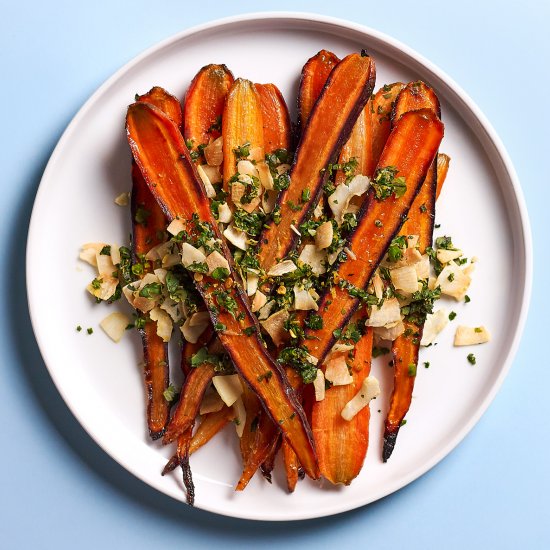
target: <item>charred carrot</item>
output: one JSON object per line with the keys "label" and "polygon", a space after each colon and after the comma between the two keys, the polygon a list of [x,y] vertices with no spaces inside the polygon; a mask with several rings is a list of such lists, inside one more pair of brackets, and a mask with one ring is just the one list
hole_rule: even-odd
{"label": "charred carrot", "polygon": [[450,163],[450,157],[443,153],[439,153],[437,157],[437,180],[436,201],[439,197],[445,180],[446,179]]}
{"label": "charred carrot", "polygon": [[215,139],[221,135],[221,120],[226,97],[234,79],[230,70],[224,64],[211,64],[202,68],[193,79],[185,97],[184,106],[184,116],[183,133],[186,140],[195,148],[209,143],[211,139]]}
{"label": "charred carrot", "polygon": [[[347,141],[357,118],[370,96],[374,85],[375,75],[374,63],[370,57],[352,53],[339,63],[332,71],[319,98],[315,104],[301,138],[290,173],[291,185],[281,192],[277,201],[277,206],[280,212],[280,224],[271,224],[260,236],[259,260],[261,265],[274,264],[289,253],[296,244],[298,237],[291,229],[292,225],[298,226],[308,217],[320,198],[325,180],[329,177],[327,166],[336,161],[342,145]],[[303,200],[305,196],[309,196],[308,200]]]}
{"label": "charred carrot", "polygon": [[[148,320],[143,328],[139,329],[142,342],[144,357],[144,373],[147,398],[147,422],[150,436],[154,439],[162,437],[169,418],[170,406],[164,397],[164,392],[169,386],[169,370],[167,345],[156,333],[156,322]],[[149,190],[138,167],[132,162],[132,222],[133,230],[132,247],[134,262],[138,262],[138,256],[146,253],[154,246],[160,243],[159,235],[163,235],[166,224],[165,216]],[[154,87],[147,93],[138,97],[137,100],[155,105],[169,116],[176,125],[181,125],[182,117],[181,107],[178,100],[160,87]]]}
{"label": "charred carrot", "polygon": [[[410,407],[417,369],[419,348],[424,322],[423,318],[404,320],[405,332],[393,342],[392,349],[394,372],[394,384],[390,400],[390,405],[385,423],[383,454],[383,460],[387,461],[392,454],[401,424]],[[423,255],[427,247],[431,246],[434,226],[437,179],[436,159],[435,157],[424,182],[410,209],[408,216],[399,235],[418,235],[418,250]],[[440,116],[440,107],[438,99],[432,88],[421,81],[410,83],[400,92],[393,109],[393,119],[397,120],[409,111],[424,108]]]}
{"label": "charred carrot", "polygon": [[340,60],[336,55],[329,51],[325,50],[321,50],[314,56],[307,61],[302,70],[301,74],[298,97],[298,124],[299,134],[303,131],[315,103],[319,97],[332,70]]}
{"label": "charred carrot", "polygon": [[[420,110],[404,114],[399,120],[391,133],[378,164],[373,182],[357,218],[359,223],[349,238],[348,249],[353,257],[338,266],[334,280],[336,284],[326,291],[320,300],[319,307],[323,321],[323,329],[306,328],[304,343],[312,355],[322,362],[340,333],[359,306],[361,297],[366,296],[366,288],[371,277],[401,225],[417,193],[436,154],[443,135],[443,124],[432,111]],[[393,179],[397,173],[406,181],[397,198],[395,191],[398,181]]]}
{"label": "charred carrot", "polygon": [[[238,371],[257,395],[272,418],[277,423],[297,454],[307,474],[314,478],[318,478],[318,468],[310,429],[307,424],[303,410],[279,365],[270,357],[259,336],[259,323],[250,310],[244,293],[238,282],[231,255],[223,241],[217,224],[210,210],[208,201],[184,141],[175,124],[159,110],[148,104],[135,103],[129,107],[127,115],[127,134],[130,147],[150,189],[170,219],[179,219],[185,224],[188,240],[195,244],[202,238],[212,237],[230,266],[229,277],[232,285],[225,285],[223,291],[216,280],[204,275],[195,275],[195,286],[207,304],[212,322],[218,333],[219,338]],[[265,379],[268,372],[272,373],[269,378]]]}

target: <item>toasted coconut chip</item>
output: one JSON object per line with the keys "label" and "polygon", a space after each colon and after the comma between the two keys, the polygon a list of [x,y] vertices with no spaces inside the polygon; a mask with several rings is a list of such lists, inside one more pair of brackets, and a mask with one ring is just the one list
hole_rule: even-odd
{"label": "toasted coconut chip", "polygon": [[344,247],[344,251],[348,256],[351,260],[355,261],[357,258],[356,254],[348,247]]}
{"label": "toasted coconut chip", "polygon": [[181,250],[182,262],[185,267],[188,267],[195,263],[206,263],[206,257],[204,253],[200,250],[194,247],[188,243],[183,243]]}
{"label": "toasted coconut chip", "polygon": [[325,379],[332,383],[334,386],[351,384],[353,382],[353,378],[350,374],[344,355],[341,354],[325,362]]}
{"label": "toasted coconut chip", "polygon": [[244,183],[240,181],[234,181],[230,184],[231,186],[231,199],[233,203],[238,206],[241,206],[241,200],[245,193],[246,188]]}
{"label": "toasted coconut chip", "polygon": [[429,276],[428,281],[428,287],[430,290],[434,290],[436,287],[437,278],[433,276]]}
{"label": "toasted coconut chip", "polygon": [[284,323],[289,319],[289,314],[287,310],[281,310],[271,315],[267,319],[260,322],[265,331],[269,334],[275,345],[279,346],[285,342],[288,338],[289,334],[284,328]]}
{"label": "toasted coconut chip", "polygon": [[405,329],[404,324],[401,320],[397,323],[393,324],[388,327],[376,327],[372,330],[375,337],[381,340],[389,341],[393,341],[397,339],[400,335],[404,333]]}
{"label": "toasted coconut chip", "polygon": [[202,170],[204,171],[208,178],[212,185],[213,184],[222,182],[222,177],[220,172],[219,167],[214,166],[210,166],[207,164],[203,164],[205,165],[201,165]]}
{"label": "toasted coconut chip", "polygon": [[422,261],[422,256],[419,251],[415,248],[408,248],[404,250],[402,258],[396,262],[392,262],[386,261],[385,263],[388,267],[393,269],[408,266],[415,266],[418,262]]}
{"label": "toasted coconut chip", "polygon": [[240,208],[248,213],[252,213],[253,212],[258,208],[261,203],[261,196],[254,198],[250,203],[242,204],[237,205],[240,207]]}
{"label": "toasted coconut chip", "polygon": [[258,314],[258,318],[260,321],[268,319],[272,311],[276,304],[277,303],[273,300],[272,300],[268,302],[259,310]]}
{"label": "toasted coconut chip", "polygon": [[256,292],[258,288],[259,276],[253,273],[247,273],[246,276],[246,283],[247,295],[249,296],[253,296]]}
{"label": "toasted coconut chip", "polygon": [[299,285],[295,285],[293,290],[295,298],[294,303],[294,308],[297,310],[311,310],[318,311],[319,308],[316,302],[311,295],[306,289]]}
{"label": "toasted coconut chip", "polygon": [[330,246],[332,242],[334,234],[332,223],[329,221],[325,221],[317,228],[315,236],[315,242],[316,246],[319,250],[324,249]]}
{"label": "toasted coconut chip", "polygon": [[271,267],[267,273],[267,275],[271,277],[280,276],[295,271],[297,267],[292,260],[285,260]]}
{"label": "toasted coconut chip", "polygon": [[422,338],[420,344],[422,346],[427,346],[433,343],[438,335],[445,327],[449,321],[447,313],[443,308],[433,313],[427,315],[423,330]]}
{"label": "toasted coconut chip", "polygon": [[215,376],[212,378],[212,382],[223,402],[228,406],[232,406],[243,393],[243,388],[238,374]]}
{"label": "toasted coconut chip", "polygon": [[352,351],[355,347],[353,344],[349,344],[337,342],[331,349],[330,353],[339,353]]}
{"label": "toasted coconut chip", "polygon": [[278,192],[274,190],[266,190],[262,196],[262,207],[265,213],[270,213],[274,210],[276,203],[277,196]]}
{"label": "toasted coconut chip", "polygon": [[179,234],[180,232],[185,230],[186,226],[182,220],[178,218],[174,218],[167,227],[167,232],[174,236]]}
{"label": "toasted coconut chip", "polygon": [[97,252],[96,257],[97,269],[100,277],[112,277],[117,270],[114,264],[110,255],[104,255]]}
{"label": "toasted coconut chip", "polygon": [[407,238],[407,248],[411,249],[415,248],[418,244],[419,239],[419,235],[408,235]]}
{"label": "toasted coconut chip", "polygon": [[208,267],[208,274],[212,274],[213,271],[218,268],[223,268],[229,271],[229,264],[225,257],[220,253],[218,251],[214,251],[206,257],[206,263]]}
{"label": "toasted coconut chip", "polygon": [[197,172],[204,186],[205,192],[208,198],[213,198],[216,196],[216,192],[207,174],[201,165],[196,165]]}
{"label": "toasted coconut chip", "polygon": [[339,247],[336,251],[333,252],[328,254],[327,259],[329,265],[333,265],[338,258],[343,249],[343,247]]}
{"label": "toasted coconut chip", "polygon": [[149,250],[145,256],[147,260],[155,261],[156,260],[161,260],[167,255],[172,253],[174,248],[174,242],[168,241],[159,244],[153,247]]}
{"label": "toasted coconut chip", "polygon": [[128,206],[129,202],[130,194],[129,192],[124,192],[115,197],[114,202],[119,206]]}
{"label": "toasted coconut chip", "polygon": [[208,315],[208,312],[199,312],[186,319],[183,325],[181,325],[180,329],[184,337],[188,342],[192,343],[196,343],[199,338],[209,325],[209,316],[206,320],[204,316],[196,317],[205,313]]}
{"label": "toasted coconut chip", "polygon": [[369,317],[367,321],[367,326],[380,327],[401,321],[401,315],[399,301],[395,298],[391,298],[384,301],[381,307],[375,306],[377,305],[372,306]]}
{"label": "toasted coconut chip", "polygon": [[359,175],[353,178],[348,184],[342,184],[337,186],[335,191],[329,196],[328,201],[329,206],[333,213],[334,218],[339,226],[342,224],[344,215],[352,210],[349,209],[351,199],[355,196],[361,196],[366,192],[370,184],[370,180],[367,176]]}
{"label": "toasted coconut chip", "polygon": [[122,292],[125,297],[130,305],[134,306],[134,285],[131,283],[121,288]]}
{"label": "toasted coconut chip", "polygon": [[99,288],[94,288],[90,283],[86,288],[88,292],[97,298],[101,300],[108,300],[114,295],[119,282],[117,278],[111,277],[101,277],[100,281],[101,281]]}
{"label": "toasted coconut chip", "polygon": [[246,420],[246,409],[242,400],[243,399],[239,397],[232,407],[235,413],[235,417],[234,420],[236,432],[239,438],[241,438],[243,434],[245,426]]}
{"label": "toasted coconut chip", "polygon": [[146,313],[152,310],[156,305],[156,301],[140,296],[135,293],[134,298],[133,304],[134,308],[143,312]]}
{"label": "toasted coconut chip", "polygon": [[471,263],[466,266],[463,267],[462,270],[465,275],[470,276],[472,276],[471,275],[475,269],[475,266],[473,260]]}
{"label": "toasted coconut chip", "polygon": [[213,388],[209,388],[206,392],[201,403],[199,411],[199,415],[204,415],[209,413],[216,412],[220,411],[225,405],[223,401],[220,397],[218,393]]}
{"label": "toasted coconut chip", "polygon": [[255,294],[251,306],[252,312],[256,312],[258,311],[263,307],[264,307],[267,302],[267,298],[265,294],[258,290]]}
{"label": "toasted coconut chip", "polygon": [[464,346],[482,344],[490,341],[490,334],[484,326],[474,327],[470,327],[459,325],[456,330],[454,341],[454,346]]}
{"label": "toasted coconut chip", "polygon": [[441,287],[441,293],[453,297],[459,301],[463,300],[467,292],[471,282],[471,277],[463,271],[460,267],[453,263],[449,264],[442,270],[437,279],[435,285]]}
{"label": "toasted coconut chip", "polygon": [[325,252],[318,249],[315,245],[311,244],[306,244],[303,248],[298,259],[305,264],[309,265],[311,268],[313,273],[320,275],[326,272],[326,267],[327,257]]}
{"label": "toasted coconut chip", "polygon": [[181,264],[181,258],[179,254],[168,254],[162,258],[162,268],[166,268]]}
{"label": "toasted coconut chip", "polygon": [[152,321],[157,321],[157,335],[165,342],[169,342],[172,334],[173,326],[171,317],[164,311],[160,307],[156,307],[151,310],[149,314]]}
{"label": "toasted coconut chip", "polygon": [[247,237],[246,233],[238,229],[231,225],[226,228],[223,234],[229,242],[238,248],[244,251],[246,250],[248,246]]}
{"label": "toasted coconut chip", "polygon": [[430,275],[430,260],[427,254],[423,254],[419,262],[415,263],[414,266],[417,275],[417,279],[421,280],[428,279]]}
{"label": "toasted coconut chip", "polygon": [[323,201],[319,201],[316,206],[313,212],[314,217],[319,218],[323,216]]}
{"label": "toasted coconut chip", "polygon": [[182,309],[180,303],[176,302],[170,298],[165,298],[161,305],[159,307],[167,313],[172,319],[176,323],[182,319],[183,315]]}
{"label": "toasted coconut chip", "polygon": [[300,237],[301,237],[301,233],[297,227],[293,224],[291,224],[290,227],[291,230]]}
{"label": "toasted coconut chip", "polygon": [[368,376],[363,382],[361,387],[357,394],[347,403],[341,413],[342,418],[347,421],[352,420],[362,409],[368,405],[370,401],[380,395],[380,388],[378,380],[373,376]]}
{"label": "toasted coconut chip", "polygon": [[105,243],[87,243],[82,246],[79,256],[80,259],[88,263],[94,267],[97,267],[97,263],[96,256],[106,245]]}
{"label": "toasted coconut chip", "polygon": [[127,316],[119,312],[113,312],[100,322],[100,326],[109,337],[115,342],[119,342],[124,335],[128,326],[131,321]]}
{"label": "toasted coconut chip", "polygon": [[313,382],[314,389],[315,393],[315,400],[320,401],[324,400],[326,388],[325,387],[325,377],[322,370],[318,368],[316,377]]}
{"label": "toasted coconut chip", "polygon": [[256,168],[252,162],[248,160],[240,160],[237,164],[237,172],[241,175],[245,175],[258,178],[259,176],[258,172]]}
{"label": "toasted coconut chip", "polygon": [[256,164],[256,167],[261,184],[263,188],[269,190],[273,190],[274,186],[274,182],[269,168],[265,162],[261,161]]}
{"label": "toasted coconut chip", "polygon": [[223,161],[223,138],[219,137],[204,148],[203,152],[208,165],[211,166],[220,166]]}
{"label": "toasted coconut chip", "polygon": [[167,270],[162,268],[158,268],[154,270],[154,274],[155,274],[162,285],[165,285],[166,283]]}
{"label": "toasted coconut chip", "polygon": [[416,270],[414,266],[404,266],[404,267],[393,269],[390,272],[392,282],[396,289],[412,294],[418,290],[418,278]]}
{"label": "toasted coconut chip", "polygon": [[264,150],[262,147],[256,146],[257,147],[250,148],[248,157],[247,158],[248,160],[256,162],[263,161],[265,156],[264,154]]}
{"label": "toasted coconut chip", "polygon": [[218,221],[222,223],[226,223],[226,224],[230,222],[232,218],[232,212],[229,206],[226,202],[222,203],[218,206]]}
{"label": "toasted coconut chip", "polygon": [[377,270],[372,280],[374,294],[379,300],[383,297],[384,289],[384,284],[378,270]]}
{"label": "toasted coconut chip", "polygon": [[436,253],[437,258],[442,264],[446,264],[457,258],[461,257],[464,253],[460,250],[451,250],[443,249],[439,248]]}

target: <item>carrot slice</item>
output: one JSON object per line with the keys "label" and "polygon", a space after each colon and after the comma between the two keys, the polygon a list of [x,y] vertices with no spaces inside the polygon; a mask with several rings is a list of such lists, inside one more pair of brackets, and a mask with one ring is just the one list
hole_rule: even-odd
{"label": "carrot slice", "polygon": [[185,139],[190,141],[195,148],[204,144],[208,144],[210,140],[219,137],[221,133],[221,118],[227,94],[234,80],[231,72],[224,64],[211,64],[202,68],[193,79],[185,97],[184,106],[184,118],[183,131]]}
{"label": "carrot slice", "polygon": [[320,300],[319,307],[323,320],[323,328],[318,330],[306,328],[304,342],[312,355],[322,362],[331,348],[340,332],[360,305],[359,295],[366,289],[369,281],[399,228],[421,186],[429,167],[435,156],[443,135],[443,124],[430,110],[420,110],[404,114],[399,120],[391,133],[377,168],[395,167],[399,176],[405,177],[406,189],[401,197],[396,198],[394,194],[381,201],[375,197],[375,186],[370,187],[365,201],[357,217],[359,223],[350,237],[348,247],[356,259],[342,262],[336,270],[335,285],[326,291]]}
{"label": "carrot slice", "polygon": [[263,124],[264,146],[266,153],[270,153],[278,149],[289,149],[291,140],[291,125],[289,112],[285,101],[279,89],[273,83],[267,84],[255,84],[256,89],[260,96]]}
{"label": "carrot slice", "polygon": [[[222,300],[216,280],[206,276],[195,276],[195,286],[207,304],[213,324],[217,328],[220,341],[225,348],[239,373],[258,396],[274,421],[278,423],[285,436],[297,454],[307,474],[314,478],[318,478],[318,469],[311,432],[305,418],[304,412],[282,369],[269,355],[259,336],[259,324],[250,309],[244,292],[238,283],[231,256],[223,241],[217,224],[210,210],[208,201],[184,141],[176,126],[161,111],[150,105],[135,103],[129,107],[127,115],[127,131],[130,148],[152,192],[170,219],[179,218],[186,226],[188,235],[197,237],[206,232],[220,243],[220,249],[231,267],[229,277],[235,284],[226,290]],[[266,380],[266,374],[271,371],[272,375]],[[244,328],[251,329],[243,333]]]}
{"label": "carrot slice", "polygon": [[438,199],[440,195],[445,179],[446,179],[450,163],[450,157],[443,153],[439,153],[437,157],[437,182],[436,199]]}
{"label": "carrot slice", "polygon": [[[336,161],[341,147],[347,140],[358,116],[371,94],[375,78],[375,70],[374,63],[370,57],[352,53],[339,63],[332,71],[319,98],[312,111],[298,147],[290,173],[291,185],[280,193],[276,204],[282,218],[278,225],[272,224],[262,232],[260,239],[259,260],[261,265],[272,265],[289,253],[296,244],[298,237],[291,229],[291,224],[297,226],[308,217],[320,198],[324,182],[328,176],[327,165]],[[307,200],[303,200],[305,191],[309,191]]]}
{"label": "carrot slice", "polygon": [[354,379],[351,384],[340,386],[333,386],[326,390],[325,399],[313,403],[312,415],[313,431],[317,449],[321,474],[332,483],[349,485],[361,470],[368,448],[370,411],[368,406],[364,408],[349,421],[343,419],[341,413],[347,403],[358,393],[364,380],[370,374],[371,357],[373,333],[371,328],[367,328],[364,334],[356,345],[354,358],[351,362],[351,371]]}
{"label": "carrot slice", "polygon": [[308,120],[314,105],[318,99],[333,68],[337,65],[340,60],[334,53],[326,50],[321,50],[314,56],[307,61],[302,70],[301,74],[298,97],[298,127],[301,134]]}
{"label": "carrot slice", "polygon": [[[150,437],[155,440],[162,437],[169,418],[170,406],[164,397],[164,392],[169,386],[169,365],[167,345],[156,333],[156,322],[148,320],[139,332],[141,337],[144,357],[144,375],[147,399],[147,421]],[[165,216],[152,195],[137,165],[132,163],[132,248],[135,262],[138,255],[145,254],[154,246],[160,243],[159,235],[164,233],[166,222]],[[161,87],[154,87],[148,92],[138,97],[138,101],[155,105],[169,116],[177,125],[181,125],[182,119],[182,110],[178,100]],[[146,213],[146,220],[138,214]]]}
{"label": "carrot slice", "polygon": [[205,445],[230,422],[234,419],[235,415],[234,410],[229,407],[225,406],[219,411],[204,415],[201,422],[191,440],[189,453],[192,454]]}
{"label": "carrot slice", "polygon": [[[383,451],[382,455],[384,462],[388,460],[393,451],[400,426],[410,407],[418,363],[419,343],[422,336],[423,322],[414,323],[405,321],[405,332],[393,342],[392,347],[394,370],[394,383],[385,425]],[[436,161],[435,157],[424,182],[410,209],[408,216],[400,232],[401,236],[418,235],[418,250],[423,255],[427,247],[431,246],[434,226],[437,179]],[[408,84],[399,95],[394,106],[393,119],[397,120],[409,110],[428,109],[439,116],[440,108],[438,99],[432,88],[420,81]]]}

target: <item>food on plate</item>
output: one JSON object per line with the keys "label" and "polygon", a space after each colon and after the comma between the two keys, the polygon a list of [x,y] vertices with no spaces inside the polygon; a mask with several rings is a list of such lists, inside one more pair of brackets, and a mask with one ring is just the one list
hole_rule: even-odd
{"label": "food on plate", "polygon": [[[236,78],[223,63],[202,67],[190,84],[183,104],[158,85],[135,99],[126,112],[126,132],[132,156],[131,177],[132,247],[94,243],[84,244],[80,257],[98,272],[86,290],[98,301],[114,302],[122,296],[135,310],[133,322],[117,311],[108,316],[100,326],[116,342],[132,324],[142,337],[148,424],[150,436],[176,448],[162,475],[181,467],[189,504],[195,499],[189,458],[231,422],[239,442],[243,468],[235,490],[243,491],[258,470],[270,481],[277,454],[282,453],[288,491],[293,492],[304,475],[348,486],[362,469],[369,445],[370,402],[385,391],[371,371],[374,359],[391,350],[395,378],[384,434],[383,461],[389,459],[411,401],[421,346],[431,346],[450,319],[443,308],[434,311],[434,302],[443,296],[466,303],[474,266],[447,235],[433,239],[436,200],[450,165],[450,158],[439,151],[444,131],[436,92],[423,82],[385,84],[374,93],[376,62],[363,51],[341,58],[323,49],[305,63],[300,77],[297,126],[293,125],[285,99],[275,84]],[[168,345],[180,340],[184,383],[178,390],[170,380]],[[486,328],[459,326],[454,345],[478,344],[489,340]],[[128,202],[126,193],[114,199],[121,207]]]}

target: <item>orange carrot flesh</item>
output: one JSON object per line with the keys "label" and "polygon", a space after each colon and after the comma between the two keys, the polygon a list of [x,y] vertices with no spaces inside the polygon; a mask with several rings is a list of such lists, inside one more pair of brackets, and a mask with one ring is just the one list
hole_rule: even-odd
{"label": "orange carrot flesh", "polygon": [[[259,337],[259,324],[250,310],[243,289],[236,283],[227,290],[227,298],[234,300],[234,311],[222,307],[216,297],[216,281],[205,276],[195,278],[195,286],[207,303],[213,324],[219,329],[218,335],[239,373],[260,398],[265,408],[279,426],[297,454],[307,474],[314,478],[318,478],[318,468],[310,429],[307,424],[303,410],[279,365],[271,358]],[[177,128],[161,111],[149,105],[136,103],[129,107],[127,117],[127,128],[128,140],[133,154],[151,190],[170,219],[178,218],[188,225],[188,233],[192,236],[205,229],[204,223],[220,244],[220,249],[230,265],[230,277],[233,282],[238,280],[234,271],[232,258],[223,241],[217,224],[210,210],[208,201],[182,137]],[[250,327],[254,330],[244,335],[243,329]],[[274,374],[266,381],[265,374],[270,371]]]}
{"label": "orange carrot flesh", "polygon": [[304,342],[312,355],[322,362],[334,343],[338,332],[343,329],[360,304],[359,299],[354,294],[365,289],[379,263],[383,258],[392,239],[400,228],[402,221],[417,194],[436,153],[443,136],[443,125],[436,115],[426,109],[407,113],[402,116],[391,133],[378,165],[379,169],[391,166],[396,168],[399,175],[405,178],[406,189],[401,197],[396,198],[394,194],[384,200],[378,200],[374,195],[375,191],[373,185],[369,189],[366,199],[358,215],[358,225],[349,240],[348,248],[357,259],[342,262],[336,271],[338,283],[323,295],[319,304],[319,310],[323,320],[323,328],[318,330],[306,328]]}
{"label": "orange carrot flesh", "polygon": [[235,415],[234,411],[231,407],[224,406],[220,411],[209,413],[203,416],[199,425],[191,440],[189,452],[190,454],[194,453],[206,444],[230,422],[234,419]]}
{"label": "orange carrot flesh", "polygon": [[364,334],[356,345],[353,359],[351,363],[351,370],[353,377],[353,383],[342,386],[333,386],[327,389],[324,400],[313,402],[312,421],[321,474],[332,483],[349,485],[361,470],[368,448],[370,411],[368,406],[364,408],[349,421],[343,419],[341,413],[347,403],[358,393],[364,380],[370,373],[373,334],[371,328],[367,328]]}
{"label": "orange carrot flesh", "polygon": [[210,64],[202,68],[194,78],[186,94],[184,105],[184,118],[183,131],[185,139],[190,141],[194,147],[209,143],[210,139],[215,139],[220,136],[221,132],[220,122],[227,94],[234,80],[232,73],[225,65]]}
{"label": "orange carrot flesh", "polygon": [[263,124],[264,148],[266,153],[270,153],[278,149],[289,149],[291,141],[291,125],[289,112],[285,101],[280,91],[275,85],[271,84],[254,84],[260,96]]}
{"label": "orange carrot flesh", "polygon": [[[260,239],[259,260],[261,265],[272,265],[285,256],[295,247],[298,237],[290,228],[293,224],[297,227],[308,217],[320,198],[324,181],[328,176],[327,166],[337,160],[339,151],[348,138],[358,116],[370,96],[374,85],[375,71],[374,63],[369,57],[353,54],[348,56],[333,69],[318,100],[311,113],[299,144],[290,173],[291,186],[281,192],[277,201],[281,220],[279,224],[272,224],[262,232]],[[308,192],[309,199],[303,200],[304,192]]]}
{"label": "orange carrot flesh", "polygon": [[446,179],[451,159],[447,154],[439,153],[437,157],[437,182],[436,199],[438,199],[440,195],[445,179]]}
{"label": "orange carrot flesh", "polygon": [[325,50],[321,50],[314,56],[308,60],[302,69],[299,88],[298,101],[298,125],[301,131],[308,120],[314,105],[319,97],[332,70],[336,66],[340,60],[336,55],[329,51]]}

